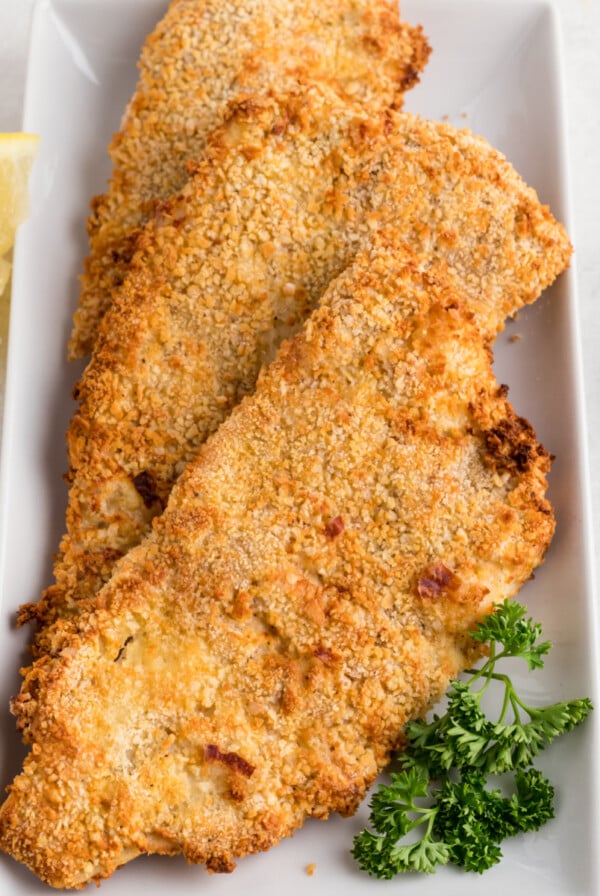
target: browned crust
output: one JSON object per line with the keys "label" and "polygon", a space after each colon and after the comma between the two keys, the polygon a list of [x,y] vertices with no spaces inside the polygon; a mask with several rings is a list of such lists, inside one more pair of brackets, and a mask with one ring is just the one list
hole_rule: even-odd
{"label": "browned crust", "polygon": [[146,41],[140,63],[140,80],[109,151],[114,168],[106,195],[95,197],[89,222],[90,248],[81,283],[81,294],[69,348],[71,357],[85,356],[91,350],[101,318],[112,301],[112,293],[126,275],[138,229],[144,224],[156,203],[181,189],[187,180],[187,165],[201,156],[208,133],[227,118],[229,103],[241,95],[259,93],[272,88],[286,91],[306,82],[326,83],[341,96],[363,101],[373,111],[401,106],[403,93],[416,83],[430,52],[421,28],[400,21],[397,3],[386,0],[322,0],[318,3],[289,0],[177,0]]}
{"label": "browned crust", "polygon": [[[380,236],[328,290],[320,307],[260,377],[255,394],[241,403],[183,473],[149,539],[128,554],[97,598],[82,605],[78,620],[52,629],[55,657],[42,656],[28,671],[14,709],[31,751],[0,812],[0,845],[53,886],[76,887],[105,876],[140,852],[180,852],[214,870],[230,870],[240,856],[272,846],[309,818],[352,812],[400,739],[403,723],[426,710],[470,658],[465,634],[494,603],[515,593],[542,559],[555,526],[545,492],[549,458],[527,426],[514,427],[514,412],[496,382],[477,327],[443,270],[421,271],[421,258],[405,255],[393,234]],[[529,442],[528,465],[499,466],[485,436],[491,425],[507,434],[502,457]],[[345,527],[330,538],[326,525],[340,517]],[[422,589],[426,578],[440,587]]]}
{"label": "browned crust", "polygon": [[[37,650],[52,649],[42,630],[59,615],[70,616],[79,600],[92,594],[110,577],[115,561],[141,540],[165,502],[176,477],[244,394],[251,392],[262,363],[283,337],[301,325],[330,281],[379,228],[393,226],[397,235],[428,263],[449,268],[484,335],[492,338],[507,316],[535,297],[567,265],[571,249],[563,229],[499,153],[469,133],[401,113],[365,117],[361,107],[339,101],[331,92],[313,88],[296,94],[239,103],[226,126],[213,135],[209,150],[181,195],[167,202],[142,234],[130,273],[104,322],[95,354],[78,387],[80,407],[69,429],[70,483],[67,529],[55,567],[56,581],[36,608],[26,607],[22,619],[36,616],[42,625]],[[491,457],[498,436],[490,425],[487,442]],[[153,485],[150,490],[135,487],[142,477]]]}

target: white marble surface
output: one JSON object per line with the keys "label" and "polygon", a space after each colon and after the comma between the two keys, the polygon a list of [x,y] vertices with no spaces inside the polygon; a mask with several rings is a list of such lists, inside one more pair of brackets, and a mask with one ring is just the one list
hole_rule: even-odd
{"label": "white marble surface", "polygon": [[[593,527],[596,540],[600,546],[600,229],[598,223],[600,204],[600,0],[553,0],[561,21],[564,52],[566,92],[568,106],[570,177],[574,224],[572,236],[576,251],[582,350],[587,414],[590,482]],[[0,0],[0,131],[20,130],[29,26],[35,0]],[[600,562],[596,559],[597,578],[600,582]]]}

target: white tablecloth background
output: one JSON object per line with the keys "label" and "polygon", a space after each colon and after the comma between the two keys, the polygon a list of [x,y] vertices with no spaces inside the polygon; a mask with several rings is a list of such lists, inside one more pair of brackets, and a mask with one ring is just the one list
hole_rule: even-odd
{"label": "white tablecloth background", "polygon": [[[570,178],[574,217],[573,241],[575,245],[580,307],[581,337],[586,401],[593,530],[600,551],[600,0],[553,0],[559,13],[562,27],[568,105]],[[21,125],[24,79],[26,68],[29,27],[35,0],[0,0],[0,131],[19,130]],[[595,559],[597,578],[600,583],[600,559]]]}

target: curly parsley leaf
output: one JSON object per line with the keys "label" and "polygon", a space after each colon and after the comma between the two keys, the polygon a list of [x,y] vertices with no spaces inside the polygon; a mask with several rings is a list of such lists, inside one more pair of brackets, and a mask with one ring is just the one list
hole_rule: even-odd
{"label": "curly parsley leaf", "polygon": [[511,801],[511,809],[515,824],[519,831],[525,831],[538,830],[541,826],[554,817],[554,788],[538,769],[531,768],[517,771],[515,775],[516,792]]}
{"label": "curly parsley leaf", "polygon": [[486,619],[479,623],[475,631],[471,633],[472,639],[480,643],[502,644],[501,656],[519,657],[527,662],[530,670],[543,667],[544,663],[543,657],[551,650],[551,642],[545,641],[538,643],[542,633],[541,624],[526,616],[526,609],[515,601],[505,600]]}
{"label": "curly parsley leaf", "polygon": [[[468,670],[464,680],[451,682],[445,715],[434,715],[431,721],[416,720],[406,725],[407,749],[397,757],[400,771],[392,773],[389,784],[380,786],[371,799],[370,823],[374,830],[365,830],[355,838],[352,852],[360,868],[377,877],[388,879],[403,871],[433,872],[440,865],[451,863],[480,874],[502,859],[501,842],[517,833],[536,830],[554,816],[554,787],[532,764],[535,757],[553,740],[583,722],[593,707],[587,698],[538,707],[528,706],[518,695],[510,677],[497,671],[497,663],[506,658],[522,658],[530,670],[542,668],[551,642],[541,641],[542,627],[527,617],[524,607],[505,600],[472,634],[475,641],[489,645],[489,655],[480,668]],[[492,686],[501,689],[502,706],[497,718],[489,719],[483,707],[483,698]],[[491,775],[499,777],[503,787],[492,787],[488,779]]]}
{"label": "curly parsley leaf", "polygon": [[[371,815],[370,820],[375,831],[365,830],[355,838],[352,853],[360,868],[377,877],[389,879],[402,871],[413,870],[431,874],[439,864],[446,864],[450,858],[449,848],[438,839],[434,840],[431,835],[437,810],[416,802],[429,796],[429,780],[427,772],[414,766],[404,771],[392,773],[390,783],[376,791],[370,802]],[[399,844],[399,840],[414,829],[423,825],[427,826],[423,836],[415,843]]]}

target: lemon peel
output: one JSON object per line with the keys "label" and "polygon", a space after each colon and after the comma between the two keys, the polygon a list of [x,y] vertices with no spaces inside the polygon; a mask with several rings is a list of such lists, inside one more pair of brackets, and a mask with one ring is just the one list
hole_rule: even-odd
{"label": "lemon peel", "polygon": [[0,257],[4,263],[1,267],[0,277],[6,276],[7,260],[2,258],[13,245],[17,228],[29,214],[29,191],[28,184],[30,171],[39,146],[39,138],[36,134],[18,133],[0,133]]}

